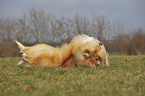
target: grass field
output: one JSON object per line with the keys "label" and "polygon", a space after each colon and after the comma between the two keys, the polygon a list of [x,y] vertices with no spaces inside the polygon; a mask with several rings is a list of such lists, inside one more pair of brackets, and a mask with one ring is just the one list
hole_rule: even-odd
{"label": "grass field", "polygon": [[21,58],[0,58],[0,96],[106,96],[145,96],[145,56],[110,56],[109,59],[110,67],[98,67],[94,68],[88,67],[82,67],[72,68],[74,67],[66,68],[44,68],[34,67],[24,68],[22,69],[16,66],[17,62],[18,63]]}

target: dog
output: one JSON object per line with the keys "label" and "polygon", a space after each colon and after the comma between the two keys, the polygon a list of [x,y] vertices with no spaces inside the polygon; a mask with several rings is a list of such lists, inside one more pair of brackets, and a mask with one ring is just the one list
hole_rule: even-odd
{"label": "dog", "polygon": [[49,45],[45,44],[38,44],[30,47],[22,45],[20,42],[16,41],[15,41],[18,46],[20,49],[20,53],[22,54],[23,60],[20,61],[17,65],[22,67],[31,65],[35,65],[45,67],[65,67],[86,66],[95,67],[100,65],[105,66],[109,66],[108,60],[107,57],[106,50],[104,46],[98,39],[82,34],[83,35],[78,35],[73,38],[70,43],[62,45],[63,46],[57,47],[53,47]]}

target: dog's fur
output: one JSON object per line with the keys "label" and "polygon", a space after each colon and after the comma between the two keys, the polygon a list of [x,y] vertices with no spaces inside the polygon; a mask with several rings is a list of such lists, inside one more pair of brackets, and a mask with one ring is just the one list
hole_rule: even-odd
{"label": "dog's fur", "polygon": [[102,64],[102,66],[109,66],[109,64],[107,58],[106,50],[104,46],[105,45],[100,45],[100,41],[94,38],[83,34],[84,35],[78,35],[72,39],[72,40],[69,44],[65,44],[60,47],[53,47],[49,45],[43,44],[39,44],[29,47],[22,45],[20,42],[16,41],[16,43],[20,49],[20,51],[22,54],[23,60],[18,63],[17,65],[24,66],[25,64],[42,66],[53,67],[57,67],[61,66],[65,67],[72,66],[89,66],[94,67],[99,65]]}

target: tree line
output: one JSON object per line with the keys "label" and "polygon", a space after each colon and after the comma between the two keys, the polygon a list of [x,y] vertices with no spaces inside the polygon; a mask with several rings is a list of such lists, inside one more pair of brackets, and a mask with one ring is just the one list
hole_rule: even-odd
{"label": "tree line", "polygon": [[36,10],[35,8],[31,8],[28,12],[29,13],[25,14],[21,17],[13,19],[11,18],[0,19],[0,55],[1,57],[10,56],[19,56],[18,54],[18,50],[14,44],[14,40],[17,40],[21,42],[25,45],[32,45],[38,43],[46,43],[54,46],[64,44],[62,43],[69,42],[72,38],[72,37],[78,34],[86,34],[94,37],[97,38],[104,43],[108,51],[111,52],[125,54],[144,54],[145,52],[143,49],[145,49],[145,43],[144,45],[145,39],[145,31],[141,28],[136,29],[138,30],[134,30],[134,33],[130,34],[123,34],[124,28],[124,24],[117,25],[113,25],[110,21],[108,17],[108,15],[104,15],[98,16],[95,14],[91,14],[89,18],[87,16],[79,14],[76,14],[72,17],[61,17],[59,18],[51,14],[47,14],[42,10]]}

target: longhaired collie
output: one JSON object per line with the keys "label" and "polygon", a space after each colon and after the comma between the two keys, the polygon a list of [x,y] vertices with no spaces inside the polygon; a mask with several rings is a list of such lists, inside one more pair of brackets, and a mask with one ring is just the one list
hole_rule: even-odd
{"label": "longhaired collie", "polygon": [[45,67],[67,67],[74,66],[72,67],[79,66],[88,66],[95,67],[100,65],[105,66],[109,66],[108,60],[107,57],[106,50],[104,46],[98,39],[82,34],[83,35],[78,35],[73,38],[70,43],[66,44],[63,45],[59,47],[55,47],[45,44],[39,44],[29,47],[31,46],[25,46],[20,43],[21,42],[15,41],[15,42],[18,46],[20,49],[20,53],[22,54],[22,58],[23,58],[17,65],[22,67],[26,66],[35,65]]}

